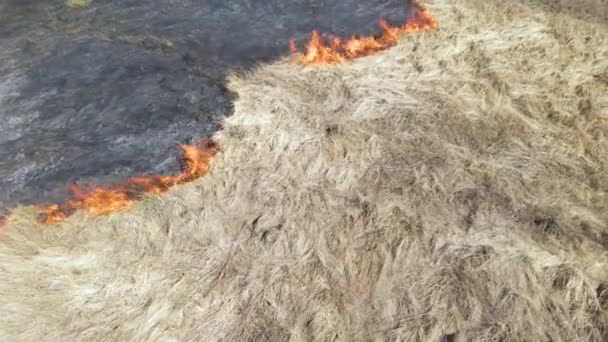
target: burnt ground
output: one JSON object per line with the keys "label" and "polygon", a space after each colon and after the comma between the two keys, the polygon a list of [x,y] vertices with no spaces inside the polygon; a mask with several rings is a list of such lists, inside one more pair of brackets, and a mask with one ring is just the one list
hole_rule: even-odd
{"label": "burnt ground", "polygon": [[220,117],[231,113],[232,96],[224,86],[226,73],[249,69],[257,63],[279,58],[287,53],[289,38],[304,42],[313,28],[342,35],[378,33],[378,19],[382,17],[393,23],[403,23],[409,7],[405,0],[296,0],[197,0],[95,0],[88,8],[71,9],[61,0],[0,0],[0,207],[59,200],[64,196],[66,183],[83,182],[108,183],[137,174],[176,172],[179,168],[177,146],[202,136],[208,136],[217,130]]}

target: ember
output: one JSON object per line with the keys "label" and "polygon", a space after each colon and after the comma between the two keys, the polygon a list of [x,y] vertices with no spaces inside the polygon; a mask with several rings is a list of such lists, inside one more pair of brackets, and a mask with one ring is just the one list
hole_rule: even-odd
{"label": "ember", "polygon": [[9,215],[0,215],[0,229],[4,227],[4,226],[8,224]]}

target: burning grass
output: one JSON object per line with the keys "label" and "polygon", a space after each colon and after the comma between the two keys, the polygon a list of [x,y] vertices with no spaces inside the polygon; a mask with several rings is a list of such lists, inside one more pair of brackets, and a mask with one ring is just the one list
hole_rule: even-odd
{"label": "burning grass", "polygon": [[608,108],[606,75],[608,64],[608,25],[574,18],[559,2],[547,1],[548,11],[540,11],[535,1],[467,0],[434,0],[433,9],[444,29],[417,39],[403,39],[383,56],[326,68],[304,68],[280,62],[231,79],[229,88],[239,94],[234,114],[226,119],[218,139],[223,151],[214,157],[214,171],[194,186],[183,186],[170,195],[157,197],[110,220],[67,220],[60,229],[41,230],[34,216],[18,210],[0,239],[0,303],[6,303],[0,316],[0,341],[72,340],[383,341],[608,341],[608,226]]}
{"label": "burning grass", "polygon": [[[61,204],[56,203],[39,205],[40,214],[39,221],[44,224],[54,224],[64,220],[78,210],[85,210],[90,215],[94,216],[103,215],[123,210],[131,206],[139,198],[146,193],[159,194],[164,192],[174,185],[186,183],[202,176],[207,170],[210,160],[217,151],[217,145],[209,145],[204,147],[188,145],[182,146],[185,164],[183,172],[172,176],[162,176],[152,175],[133,177],[129,179],[123,184],[111,186],[90,186],[68,185],[70,196]],[[343,43],[339,37],[331,36],[325,41],[317,31],[313,31],[312,37],[308,43],[304,52],[299,52],[292,40],[290,50],[301,63],[315,65],[343,62],[372,54],[395,45],[401,35],[409,33],[429,30],[437,27],[437,21],[423,5],[416,1],[412,3],[412,10],[404,25],[397,27],[391,26],[385,20],[380,20],[382,34],[378,36],[352,37]],[[87,7],[91,1],[67,1],[69,7]],[[8,217],[0,217],[0,227],[8,222]]]}
{"label": "burning grass", "polygon": [[380,20],[379,24],[383,32],[378,36],[355,36],[351,37],[345,41],[334,35],[322,36],[316,30],[312,32],[312,36],[305,48],[302,52],[299,51],[293,39],[290,44],[290,51],[301,63],[312,65],[335,63],[343,62],[361,57],[370,55],[388,48],[395,45],[400,37],[405,34],[416,32],[432,30],[438,26],[437,21],[426,8],[426,7],[418,2],[413,2],[411,11],[405,23],[401,26],[391,26],[384,20]]}
{"label": "burning grass", "polygon": [[159,194],[165,192],[172,186],[192,181],[202,176],[207,172],[212,158],[218,152],[219,147],[216,143],[209,140],[205,140],[197,145],[182,145],[183,159],[183,171],[175,175],[165,176],[151,175],[132,177],[124,184],[107,187],[99,186],[84,187],[76,185],[69,185],[71,196],[62,204],[47,204],[39,206],[41,213],[38,221],[44,224],[53,224],[64,220],[77,210],[83,209],[94,216],[107,214],[123,210],[131,206],[139,198],[146,193]]}

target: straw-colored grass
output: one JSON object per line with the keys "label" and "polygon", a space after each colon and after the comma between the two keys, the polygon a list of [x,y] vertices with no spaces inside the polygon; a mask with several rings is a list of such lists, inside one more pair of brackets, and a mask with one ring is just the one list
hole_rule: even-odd
{"label": "straw-colored grass", "polygon": [[218,138],[222,148],[207,177],[158,197],[147,198],[129,211],[97,219],[87,219],[80,213],[52,229],[38,226],[32,208],[18,209],[0,237],[0,340],[7,341],[287,341],[333,340],[472,341],[604,341],[608,339],[608,28],[606,0],[582,0],[569,10],[568,1],[434,0],[427,4],[440,22],[439,30],[408,36],[389,51],[347,64],[322,67],[301,67],[286,59],[229,80],[230,88],[239,94],[234,115],[228,118]]}
{"label": "straw-colored grass", "polygon": [[93,0],[66,0],[66,2],[65,2],[68,7],[76,9],[85,8],[91,5],[92,1]]}

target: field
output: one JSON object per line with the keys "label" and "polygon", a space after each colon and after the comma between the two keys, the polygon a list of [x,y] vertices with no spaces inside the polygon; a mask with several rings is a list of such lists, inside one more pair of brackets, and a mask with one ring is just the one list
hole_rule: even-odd
{"label": "field", "polygon": [[408,341],[603,341],[608,339],[608,1],[581,0],[570,9],[568,1],[530,0],[429,0],[426,4],[440,24],[435,31],[409,35],[388,51],[347,63],[322,66],[302,66],[288,58],[228,77],[228,88],[237,94],[234,114],[224,120],[216,139],[221,147],[207,176],[158,196],[149,196],[127,211],[90,219],[82,211],[53,227],[40,227],[33,207],[18,208],[0,234],[0,341],[68,340],[123,341],[395,340]]}

